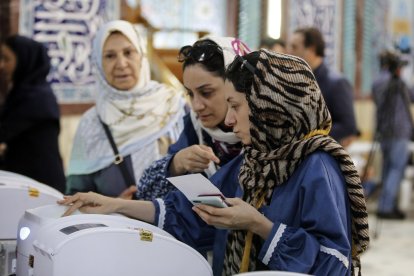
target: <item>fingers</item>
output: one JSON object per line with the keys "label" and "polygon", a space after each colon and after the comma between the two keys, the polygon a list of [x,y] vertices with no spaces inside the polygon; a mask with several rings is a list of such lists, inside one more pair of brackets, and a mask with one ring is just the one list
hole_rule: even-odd
{"label": "fingers", "polygon": [[73,204],[69,206],[69,207],[62,216],[68,216],[75,212],[77,210],[81,207],[83,206],[83,202],[79,200],[77,201]]}
{"label": "fingers", "polygon": [[198,204],[200,205],[194,206],[192,207],[193,211],[194,211],[199,215],[201,219],[207,223],[208,225],[212,225],[221,228],[229,228],[228,221],[229,221],[225,214],[227,212],[223,212],[223,210],[228,208],[217,208],[202,204]]}
{"label": "fingers", "polygon": [[194,173],[197,172],[202,172],[209,167],[209,162],[205,163],[196,161],[190,160],[189,165],[187,169],[187,171]]}
{"label": "fingers", "polygon": [[239,203],[242,201],[240,198],[227,198],[226,197],[225,202],[231,205],[231,206],[235,206],[240,204]]}
{"label": "fingers", "polygon": [[190,160],[200,162],[207,164],[211,161],[215,162],[216,163],[220,163],[220,159],[216,156],[211,148],[207,146],[203,145],[195,145],[197,146],[192,146],[188,156],[186,157]]}
{"label": "fingers", "polygon": [[72,196],[68,196],[64,195],[63,198],[63,199],[57,201],[58,204],[65,205],[69,205],[78,200],[79,198],[78,194]]}
{"label": "fingers", "polygon": [[221,208],[208,205],[204,204],[198,204],[197,206],[193,206],[192,210],[199,211],[206,213],[211,216],[223,216],[223,209],[225,209],[226,208]]}
{"label": "fingers", "polygon": [[133,193],[137,192],[137,188],[136,185],[132,185],[127,189],[132,193]]}
{"label": "fingers", "polygon": [[203,158],[210,160],[216,163],[216,164],[220,163],[220,159],[215,155],[213,150],[212,148],[205,145],[199,145],[200,149],[202,149],[202,151],[200,153]]}
{"label": "fingers", "polygon": [[187,172],[201,172],[208,168],[210,162],[212,161],[216,163],[220,163],[219,158],[215,155],[213,151],[210,147],[203,145],[193,145],[178,152],[175,156],[173,160],[172,167],[171,169],[172,173],[178,175]]}
{"label": "fingers", "polygon": [[70,207],[66,210],[66,212],[61,216],[66,216],[70,215],[80,208],[85,205],[90,204],[90,202],[94,202],[92,200],[94,193],[76,193],[75,195],[71,196],[64,196],[63,200],[58,200],[57,203],[62,205],[66,205]]}
{"label": "fingers", "polygon": [[118,196],[119,198],[128,199],[132,199],[134,194],[137,192],[137,187],[134,185],[132,185],[130,186],[126,189]]}

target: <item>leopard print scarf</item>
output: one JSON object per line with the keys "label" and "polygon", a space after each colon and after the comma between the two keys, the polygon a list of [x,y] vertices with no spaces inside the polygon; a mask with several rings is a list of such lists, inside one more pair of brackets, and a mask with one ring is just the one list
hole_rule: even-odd
{"label": "leopard print scarf", "polygon": [[[331,126],[331,118],[313,74],[307,63],[296,57],[260,50],[252,87],[246,94],[250,110],[250,129],[252,144],[245,147],[244,162],[239,173],[239,180],[244,191],[243,199],[254,207],[259,208],[263,203],[267,204],[275,187],[287,181],[305,158],[314,151],[321,150],[329,153],[337,160],[345,178],[351,207],[352,225],[352,251],[353,267],[360,267],[359,255],[367,248],[369,242],[368,219],[363,191],[357,171],[349,155],[337,142],[327,135]],[[229,232],[223,275],[231,275],[247,270],[251,271],[255,270],[258,249],[252,241],[252,233],[241,230]],[[243,255],[247,255],[248,261],[241,270]]]}

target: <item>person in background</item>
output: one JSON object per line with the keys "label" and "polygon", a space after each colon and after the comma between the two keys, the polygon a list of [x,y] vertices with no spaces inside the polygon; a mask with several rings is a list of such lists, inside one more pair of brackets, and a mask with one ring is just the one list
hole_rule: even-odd
{"label": "person in background", "polygon": [[179,53],[179,61],[183,63],[183,81],[191,102],[192,110],[185,118],[184,129],[176,143],[170,147],[167,155],[154,163],[144,171],[143,175],[138,184],[137,198],[148,200],[163,197],[170,191],[174,189],[173,185],[169,183],[166,177],[177,176],[190,173],[203,173],[209,177],[239,154],[241,150],[241,145],[240,141],[228,126],[224,124],[225,115],[227,111],[227,106],[224,96],[224,78],[225,68],[233,59],[236,53],[232,46],[232,42],[243,43],[231,37],[210,37],[201,39],[192,45],[182,47]]}
{"label": "person in background", "polygon": [[344,147],[348,146],[357,138],[358,134],[354,110],[353,94],[353,90],[349,82],[341,75],[333,71],[324,63],[325,49],[325,43],[321,33],[317,28],[310,27],[308,28],[302,28],[295,30],[289,42],[288,49],[288,53],[299,57],[305,60],[311,67],[325,100],[327,106],[332,116],[332,128],[330,135]]}
{"label": "person in background", "polygon": [[373,83],[372,88],[373,97],[376,107],[376,126],[377,124],[375,139],[380,142],[382,152],[383,160],[381,180],[382,184],[382,191],[379,199],[377,217],[385,219],[405,219],[405,214],[398,207],[397,201],[398,193],[410,155],[409,144],[411,138],[413,134],[413,122],[409,104],[414,101],[414,91],[409,89],[406,84],[401,78],[400,73],[404,63],[397,54],[389,51],[384,51],[380,56],[380,61],[381,71]]}
{"label": "person in background", "polygon": [[[344,148],[328,135],[331,125],[330,115],[311,69],[302,59],[262,49],[237,58],[228,68],[226,75],[225,92],[228,108],[225,122],[241,140],[244,146],[243,154],[227,164],[209,179],[224,193],[228,207],[220,208],[201,204],[193,207],[181,192],[171,192],[164,198],[151,201],[131,201],[106,197],[95,193],[79,193],[58,202],[69,206],[65,215],[71,214],[76,209],[89,213],[107,213],[116,212],[157,225],[201,252],[213,248],[213,275],[233,275],[240,272],[264,270],[290,271],[319,275],[350,275],[356,267],[360,267],[359,256],[367,247],[369,242],[367,214],[363,191],[353,163]],[[232,174],[223,174],[226,170]]]}
{"label": "person in background", "polygon": [[82,116],[75,136],[67,174],[67,194],[92,191],[115,197],[119,196],[127,198],[132,198],[136,191],[136,184],[140,178],[143,170],[165,153],[168,146],[177,139],[182,129],[186,103],[182,93],[150,79],[150,68],[143,42],[133,25],[126,21],[116,20],[104,24],[98,31],[94,40],[92,57],[95,68],[97,100],[95,105]]}
{"label": "person in background", "polygon": [[13,35],[5,40],[1,46],[0,71],[5,76],[8,91],[0,116],[0,153],[3,157],[3,169],[24,175],[46,184],[62,192],[65,192],[65,179],[63,165],[59,151],[58,138],[60,130],[60,113],[58,103],[50,85],[46,78],[50,69],[50,60],[48,56],[46,46],[30,38],[18,35]]}
{"label": "person in background", "polygon": [[282,39],[276,39],[268,37],[261,40],[260,47],[261,48],[267,49],[272,51],[284,54],[286,53],[286,44],[284,40]]}

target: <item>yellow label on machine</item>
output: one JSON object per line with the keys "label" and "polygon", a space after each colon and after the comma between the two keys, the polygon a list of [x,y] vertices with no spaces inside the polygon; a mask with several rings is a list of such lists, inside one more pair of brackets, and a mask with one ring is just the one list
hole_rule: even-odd
{"label": "yellow label on machine", "polygon": [[29,196],[34,197],[39,197],[40,193],[38,189],[31,187],[29,187],[28,193],[29,191]]}
{"label": "yellow label on machine", "polygon": [[152,242],[153,237],[153,233],[151,231],[143,229],[140,229],[140,237],[142,241],[147,241]]}

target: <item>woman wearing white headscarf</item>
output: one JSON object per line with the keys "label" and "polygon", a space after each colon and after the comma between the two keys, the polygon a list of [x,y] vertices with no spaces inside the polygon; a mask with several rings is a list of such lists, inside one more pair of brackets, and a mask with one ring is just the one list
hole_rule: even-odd
{"label": "woman wearing white headscarf", "polygon": [[[97,81],[96,90],[97,97],[96,105],[86,112],[82,117],[75,137],[67,175],[67,193],[94,191],[109,196],[119,196],[130,187],[134,187],[143,170],[155,160],[159,159],[162,155],[160,142],[167,138],[171,141],[175,141],[182,129],[182,119],[185,114],[185,100],[181,94],[164,85],[150,79],[150,69],[143,41],[131,23],[124,21],[118,20],[109,22],[99,29],[94,40],[92,57]],[[108,127],[119,154],[117,158],[109,138],[104,129],[104,124]],[[130,184],[125,174],[130,176]]]}

